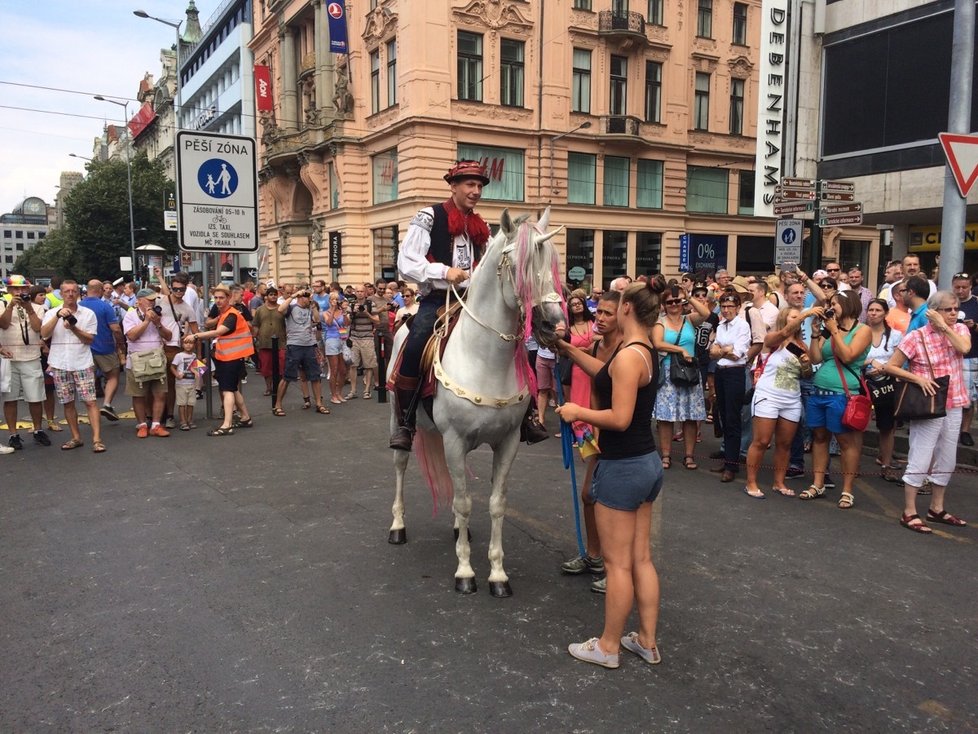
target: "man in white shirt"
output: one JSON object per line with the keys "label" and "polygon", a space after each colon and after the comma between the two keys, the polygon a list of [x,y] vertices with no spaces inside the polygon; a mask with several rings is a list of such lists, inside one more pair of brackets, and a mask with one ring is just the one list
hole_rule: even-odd
{"label": "man in white shirt", "polygon": [[9,304],[0,298],[0,348],[4,349],[10,371],[10,387],[3,394],[3,405],[4,415],[10,434],[8,446],[16,450],[23,450],[23,443],[17,428],[18,404],[22,398],[28,405],[34,429],[33,436],[35,444],[50,446],[50,439],[42,428],[43,404],[45,397],[44,377],[41,362],[41,344],[40,333],[44,310],[41,306],[31,302],[29,295],[31,283],[21,275],[12,275],[5,280],[12,299]]}
{"label": "man in white shirt", "polygon": [[79,429],[77,408],[75,404],[76,394],[85,403],[93,437],[93,451],[100,454],[106,450],[100,434],[100,416],[95,387],[94,362],[90,346],[97,332],[97,318],[94,312],[78,304],[80,293],[80,286],[74,280],[64,280],[61,285],[62,307],[49,310],[45,315],[41,329],[41,338],[52,340],[47,364],[53,375],[56,393],[64,408],[65,417],[72,435],[71,439],[61,446],[64,451],[84,446]]}
{"label": "man in white shirt", "polygon": [[[907,279],[915,275],[922,277],[927,277],[922,273],[921,269],[919,256],[914,254],[908,254],[902,259],[903,271],[903,277]],[[934,281],[928,279],[929,288],[930,292],[928,298],[936,293],[937,287]]]}
{"label": "man in white shirt", "polygon": [[715,386],[721,430],[723,434],[724,465],[716,470],[721,473],[721,482],[732,482],[739,468],[738,462],[741,439],[741,412],[746,386],[746,365],[752,339],[751,329],[746,320],[739,317],[740,301],[736,295],[728,292],[720,298],[719,304],[721,320],[718,325],[714,342],[710,349],[710,356],[717,361],[715,376]]}
{"label": "man in white shirt", "polygon": [[773,329],[777,321],[779,310],[767,297],[769,289],[767,284],[763,279],[759,279],[748,280],[748,287],[751,297],[751,307],[759,313],[767,331]]}

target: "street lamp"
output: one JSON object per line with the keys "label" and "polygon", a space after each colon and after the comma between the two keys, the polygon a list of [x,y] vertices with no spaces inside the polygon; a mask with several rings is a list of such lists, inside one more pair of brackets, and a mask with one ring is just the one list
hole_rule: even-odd
{"label": "street lamp", "polygon": [[558,140],[582,129],[590,128],[592,123],[589,121],[584,121],[569,131],[556,135],[550,139],[550,174],[551,190],[554,195],[558,193],[558,189],[554,186],[554,154],[555,150],[554,143]]}
{"label": "street lamp", "polygon": [[127,139],[125,149],[126,153],[127,175],[127,187],[129,218],[129,225],[131,253],[131,266],[134,282],[136,277],[135,232],[134,227],[133,200],[131,170],[131,141],[128,129],[129,118],[128,113],[128,100],[121,102],[116,100],[108,99],[100,95],[96,95],[93,99],[114,104],[124,108],[124,120],[127,127]]}
{"label": "street lamp", "polygon": [[146,11],[140,9],[132,11],[135,16],[146,19],[150,19],[173,28],[175,32],[176,73],[174,97],[174,129],[178,130],[180,127],[178,115],[180,86],[180,54],[181,44],[180,27],[183,21],[172,21],[149,15]]}
{"label": "street lamp", "polygon": [[68,153],[69,157],[73,157],[81,159],[87,161],[91,162],[94,160],[91,158],[72,153]]}

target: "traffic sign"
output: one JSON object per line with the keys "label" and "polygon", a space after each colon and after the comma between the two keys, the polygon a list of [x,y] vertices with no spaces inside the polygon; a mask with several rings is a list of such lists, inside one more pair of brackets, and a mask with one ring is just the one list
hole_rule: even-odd
{"label": "traffic sign", "polygon": [[820,180],[818,187],[820,194],[828,192],[847,193],[854,193],[855,187],[854,182],[846,181]]}
{"label": "traffic sign", "polygon": [[790,188],[813,189],[816,187],[816,181],[812,179],[794,178],[782,178],[780,184],[782,188]]}
{"label": "traffic sign", "polygon": [[773,210],[776,215],[789,214],[794,214],[808,212],[814,211],[814,202],[808,201],[793,201],[789,202],[779,201],[775,201],[773,205]]}
{"label": "traffic sign", "polygon": [[776,199],[787,200],[813,200],[817,197],[814,189],[787,189],[776,185],[775,190],[775,195]]}
{"label": "traffic sign", "polygon": [[179,209],[179,237],[181,250],[209,252],[255,252],[258,248],[258,208],[255,142],[253,138],[182,130],[177,133],[177,201]]}
{"label": "traffic sign", "polygon": [[857,225],[862,223],[863,219],[861,212],[856,214],[845,214],[819,217],[819,227],[826,227],[846,225]]}
{"label": "traffic sign", "polygon": [[839,214],[849,214],[862,213],[863,207],[861,202],[855,202],[853,203],[827,204],[820,206],[820,217],[829,216],[833,216]]}
{"label": "traffic sign", "polygon": [[825,192],[819,193],[819,199],[824,202],[849,202],[854,201],[855,194],[853,193]]}
{"label": "traffic sign", "polygon": [[776,224],[775,259],[776,264],[787,262],[799,262],[801,258],[802,246],[802,235],[803,221],[799,219],[779,219]]}
{"label": "traffic sign", "polygon": [[970,135],[947,133],[939,133],[938,137],[960,193],[962,197],[966,197],[978,178],[978,135]]}

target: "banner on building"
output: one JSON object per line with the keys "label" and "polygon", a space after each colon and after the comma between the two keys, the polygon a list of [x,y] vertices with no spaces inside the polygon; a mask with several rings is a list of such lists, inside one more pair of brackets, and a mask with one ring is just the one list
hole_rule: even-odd
{"label": "banner on building", "polygon": [[339,2],[329,2],[326,7],[328,16],[329,46],[330,52],[348,54],[347,30],[346,15],[343,3]]}
{"label": "banner on building", "polygon": [[761,29],[757,129],[755,169],[755,186],[754,215],[768,217],[774,216],[773,208],[775,189],[783,175],[782,154],[785,97],[789,80],[787,74],[787,49],[788,25],[787,0],[763,0]]}
{"label": "banner on building", "polygon": [[132,138],[135,139],[156,119],[157,115],[151,103],[145,102],[128,123],[128,127]]}
{"label": "banner on building", "polygon": [[271,74],[269,66],[264,65],[255,65],[254,70],[255,90],[256,108],[259,113],[273,111],[273,104]]}

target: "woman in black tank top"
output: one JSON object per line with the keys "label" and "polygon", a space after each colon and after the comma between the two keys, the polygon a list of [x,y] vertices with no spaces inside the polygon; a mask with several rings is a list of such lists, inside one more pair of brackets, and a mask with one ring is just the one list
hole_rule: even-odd
{"label": "woman in black tank top", "polygon": [[[607,572],[604,631],[601,636],[568,646],[573,657],[609,668],[618,668],[620,646],[653,665],[661,660],[656,644],[656,628],[659,605],[659,580],[650,553],[651,506],[662,486],[662,465],[655,448],[651,420],[658,380],[658,359],[648,335],[659,314],[659,296],[666,284],[659,278],[649,283],[634,283],[623,293],[617,320],[623,335],[622,344],[605,366],[594,360],[584,368],[595,375],[594,386],[598,409],[591,409],[567,402],[556,410],[566,423],[582,420],[601,429],[599,439],[600,455],[594,475],[592,490],[597,525]],[[640,621],[640,630],[623,636],[625,622],[637,598]]]}

